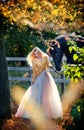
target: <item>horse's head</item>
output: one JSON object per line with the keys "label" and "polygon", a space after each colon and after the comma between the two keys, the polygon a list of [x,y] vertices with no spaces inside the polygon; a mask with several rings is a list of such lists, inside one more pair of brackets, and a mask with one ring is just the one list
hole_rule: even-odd
{"label": "horse's head", "polygon": [[46,52],[50,53],[51,57],[52,56],[55,66],[56,70],[59,71],[61,70],[62,57],[63,55],[62,51],[60,47],[60,43],[59,42],[55,40],[50,40],[52,41],[49,41],[48,47],[48,51]]}
{"label": "horse's head", "polygon": [[60,71],[61,69],[62,61],[63,53],[68,51],[66,51],[67,49],[67,42],[65,41],[67,41],[65,37],[65,35],[62,35],[55,38],[57,39],[54,40],[49,40],[48,43],[48,51],[46,52],[50,53],[53,59],[55,66],[56,70]]}
{"label": "horse's head", "polygon": [[74,51],[70,52],[69,49],[69,45],[67,43],[70,39],[76,42],[77,46],[79,47],[83,47],[84,45],[84,37],[79,37],[77,36],[73,37],[73,35],[67,34],[66,35],[62,35],[55,38],[57,39],[53,40],[48,40],[47,45],[48,47],[47,52],[50,53],[53,59],[55,66],[56,70],[60,71],[61,69],[62,62],[63,52],[65,54],[66,58],[66,62],[70,64],[72,64],[76,63],[73,59],[73,57]]}

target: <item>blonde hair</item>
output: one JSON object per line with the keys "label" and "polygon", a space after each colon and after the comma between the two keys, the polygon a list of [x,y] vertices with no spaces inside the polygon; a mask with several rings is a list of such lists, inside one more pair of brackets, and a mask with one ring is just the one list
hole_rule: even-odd
{"label": "blonde hair", "polygon": [[47,54],[42,51],[41,50],[40,48],[36,47],[34,48],[33,49],[30,53],[29,53],[27,57],[27,61],[30,66],[32,66],[32,60],[34,60],[34,56],[33,53],[35,50],[39,52],[40,53],[42,57],[47,56],[49,56]]}

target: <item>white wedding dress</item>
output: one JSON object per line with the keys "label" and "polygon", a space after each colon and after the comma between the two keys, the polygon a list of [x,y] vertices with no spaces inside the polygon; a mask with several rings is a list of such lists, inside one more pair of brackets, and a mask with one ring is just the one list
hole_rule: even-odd
{"label": "white wedding dress", "polygon": [[26,110],[25,110],[24,106],[24,102],[29,103],[29,101],[33,101],[36,106],[41,108],[43,112],[47,118],[59,118],[63,116],[62,110],[62,106],[59,93],[57,87],[53,78],[49,72],[48,70],[44,70],[35,80],[34,84],[31,85],[25,93],[22,99],[18,109],[15,115],[16,117],[31,118],[31,116],[30,111],[28,114],[28,111],[26,112],[28,109],[27,107]]}

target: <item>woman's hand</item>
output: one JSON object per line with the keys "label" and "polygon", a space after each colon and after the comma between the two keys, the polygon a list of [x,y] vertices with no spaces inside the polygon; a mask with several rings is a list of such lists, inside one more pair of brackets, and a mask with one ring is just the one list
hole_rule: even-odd
{"label": "woman's hand", "polygon": [[32,79],[31,84],[34,84],[34,81]]}
{"label": "woman's hand", "polygon": [[52,63],[49,67],[49,68],[53,68],[53,67]]}

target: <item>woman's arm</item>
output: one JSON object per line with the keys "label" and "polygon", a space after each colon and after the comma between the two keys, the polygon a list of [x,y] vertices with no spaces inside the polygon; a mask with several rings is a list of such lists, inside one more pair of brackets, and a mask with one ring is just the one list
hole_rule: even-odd
{"label": "woman's arm", "polygon": [[37,68],[38,68],[34,61],[32,61],[32,70],[33,68],[32,73],[32,83],[36,82],[35,81],[36,76],[37,78]]}

